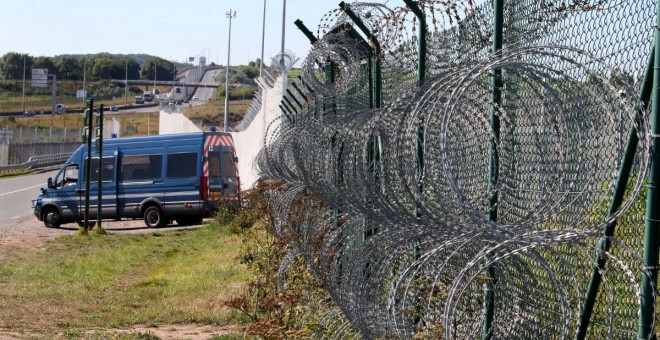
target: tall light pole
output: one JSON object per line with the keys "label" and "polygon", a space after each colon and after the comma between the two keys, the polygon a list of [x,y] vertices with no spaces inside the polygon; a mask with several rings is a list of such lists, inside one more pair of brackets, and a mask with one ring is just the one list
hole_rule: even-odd
{"label": "tall light pole", "polygon": [[228,87],[229,83],[229,72],[230,58],[231,36],[231,20],[236,17],[236,11],[233,11],[233,14],[231,8],[226,14],[229,19],[229,30],[228,49],[228,53],[226,71],[225,97],[225,101],[224,124],[224,132],[228,131],[227,130],[227,121],[229,109],[229,91]]}
{"label": "tall light pole", "polygon": [[128,104],[128,59],[126,60],[125,75],[125,106],[129,105]]}
{"label": "tall light pole", "polygon": [[281,52],[281,58],[280,60],[281,66],[284,66],[284,62],[285,42],[285,32],[286,12],[286,0],[283,0],[283,12],[282,27],[282,31]]}
{"label": "tall light pole", "polygon": [[23,56],[24,61],[23,74],[23,80],[22,99],[22,110],[24,113],[25,109],[25,94],[26,76],[26,58],[27,54],[24,54]]}
{"label": "tall light pole", "polygon": [[265,28],[266,10],[266,0],[264,0],[263,20],[262,21],[262,38],[261,55],[259,69],[259,75],[261,78],[262,74],[264,53],[265,32]]}
{"label": "tall light pole", "polygon": [[87,102],[86,101],[86,60],[87,59],[83,58],[83,103]]}

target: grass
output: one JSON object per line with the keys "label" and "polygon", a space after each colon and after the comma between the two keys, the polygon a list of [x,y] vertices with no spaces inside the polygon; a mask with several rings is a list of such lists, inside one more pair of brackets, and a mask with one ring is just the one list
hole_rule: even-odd
{"label": "grass", "polygon": [[223,304],[226,300],[239,295],[248,272],[237,260],[241,242],[240,238],[228,232],[226,228],[213,223],[197,230],[164,232],[145,234],[116,234],[108,236],[65,236],[47,242],[44,250],[16,256],[0,264],[0,329],[16,332],[36,332],[49,334],[80,333],[93,328],[127,327],[133,325],[182,324],[204,324],[221,325],[240,322]]}
{"label": "grass", "polygon": [[[222,126],[224,122],[224,101],[220,100],[213,100],[206,105],[193,107],[186,110],[185,113],[188,118],[195,120],[203,120],[206,125],[213,125]],[[242,119],[252,102],[252,99],[247,99],[243,100],[230,100],[228,118],[229,125],[235,125]]]}

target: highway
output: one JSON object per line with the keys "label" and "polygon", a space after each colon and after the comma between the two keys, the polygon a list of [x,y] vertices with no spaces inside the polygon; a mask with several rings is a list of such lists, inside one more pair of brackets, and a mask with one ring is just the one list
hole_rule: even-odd
{"label": "highway", "polygon": [[[206,102],[215,95],[215,86],[211,86],[207,88],[198,87],[194,95],[198,98],[200,103],[194,103],[194,105],[200,105]],[[221,70],[215,69],[214,70],[210,70],[206,72],[200,82],[211,85],[216,83],[214,79]]]}
{"label": "highway", "polygon": [[40,188],[46,186],[47,178],[55,176],[56,170],[44,173],[17,177],[8,179],[0,180],[0,226],[3,226],[16,223],[30,217],[34,217],[31,205],[31,200],[40,192]]}

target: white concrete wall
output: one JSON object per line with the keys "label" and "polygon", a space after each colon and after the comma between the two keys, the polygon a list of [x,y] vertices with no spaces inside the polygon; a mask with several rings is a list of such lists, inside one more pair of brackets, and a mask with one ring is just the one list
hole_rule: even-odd
{"label": "white concrete wall", "polygon": [[[255,160],[257,155],[264,145],[265,134],[267,129],[276,130],[279,124],[279,119],[281,112],[279,105],[282,98],[283,89],[285,80],[280,76],[276,81],[274,87],[268,87],[265,82],[258,80],[257,83],[263,89],[262,94],[262,106],[260,111],[255,117],[251,123],[244,131],[231,133],[233,137],[237,156],[239,159],[238,166],[241,182],[241,189],[245,190],[253,187],[259,177],[256,170],[256,164]],[[168,134],[194,132],[202,131],[180,112],[174,112],[160,111],[159,134]]]}
{"label": "white concrete wall", "polygon": [[180,133],[199,132],[202,130],[180,112],[170,112],[162,110],[161,109],[159,119],[159,134],[173,134]]}
{"label": "white concrete wall", "polygon": [[231,132],[233,137],[239,162],[238,167],[241,180],[241,189],[244,190],[253,187],[259,177],[256,170],[256,164],[255,160],[257,155],[264,145],[264,141],[266,130],[276,128],[279,123],[279,117],[281,114],[279,104],[282,99],[283,87],[283,80],[281,76],[275,81],[274,87],[270,88],[262,81],[256,81],[262,89],[262,107],[249,126],[244,131],[238,132]]}

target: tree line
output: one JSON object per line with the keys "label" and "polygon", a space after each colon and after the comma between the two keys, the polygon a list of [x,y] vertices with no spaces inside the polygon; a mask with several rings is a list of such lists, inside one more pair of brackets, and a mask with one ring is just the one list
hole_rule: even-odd
{"label": "tree line", "polygon": [[146,56],[141,65],[134,57],[104,53],[84,56],[73,56],[67,55],[52,57],[40,56],[36,57],[14,52],[8,52],[0,58],[0,78],[7,80],[22,80],[25,72],[25,79],[30,80],[33,68],[47,69],[49,74],[55,74],[58,80],[96,80],[119,79],[153,79],[162,80],[173,80],[176,72],[176,67],[171,61],[153,56]]}

